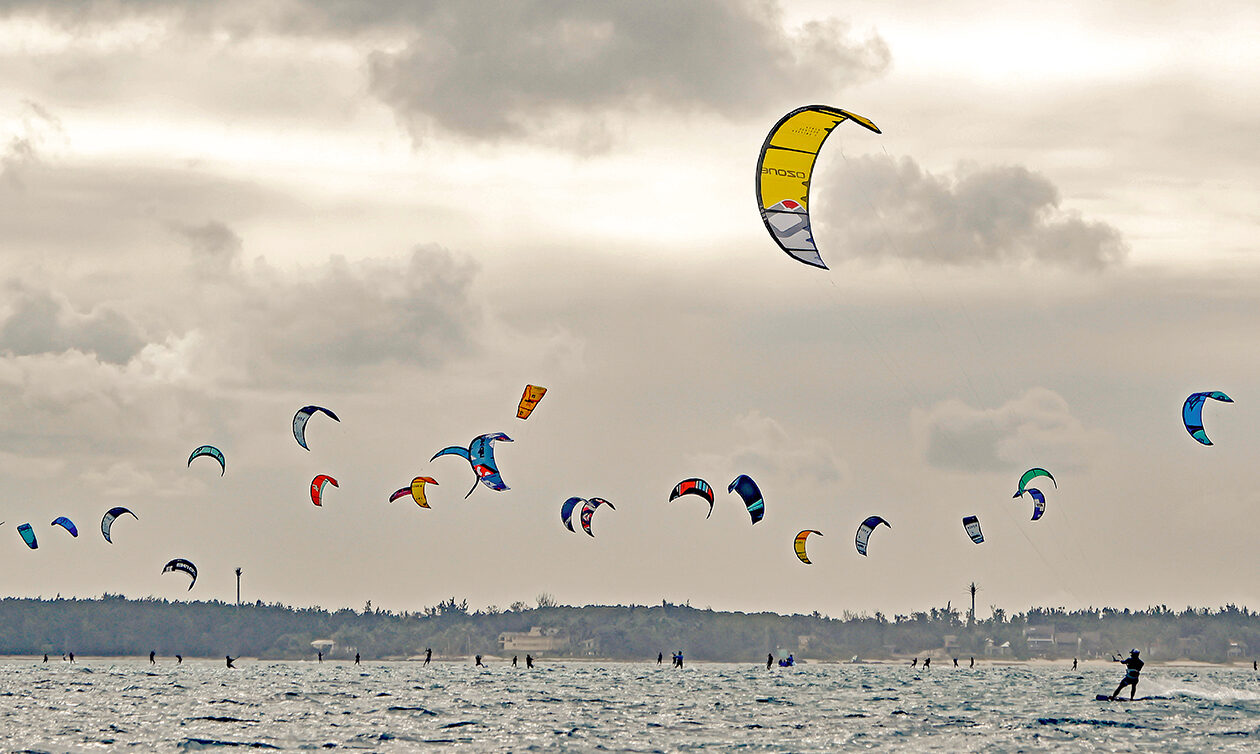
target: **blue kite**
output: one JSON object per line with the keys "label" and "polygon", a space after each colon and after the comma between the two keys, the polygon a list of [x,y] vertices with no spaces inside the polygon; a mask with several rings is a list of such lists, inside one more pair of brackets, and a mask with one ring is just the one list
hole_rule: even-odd
{"label": "blue kite", "polygon": [[764,517],[764,502],[762,494],[756,482],[750,477],[746,475],[740,475],[728,485],[728,492],[736,492],[743,501],[754,525]]}
{"label": "blue kite", "polygon": [[1204,445],[1212,445],[1211,440],[1206,435],[1202,421],[1202,409],[1207,399],[1228,403],[1233,403],[1232,399],[1224,393],[1219,391],[1195,392],[1188,397],[1183,405],[1183,422],[1188,433],[1199,442]]}
{"label": "blue kite", "polygon": [[[479,435],[474,438],[466,449],[459,446],[450,446],[439,451],[430,460],[446,455],[456,455],[468,461],[479,482],[492,490],[501,492],[509,489],[501,476],[494,457],[494,445],[496,441],[512,442],[512,439],[502,432]],[[468,498],[477,487],[476,481],[464,498]]]}

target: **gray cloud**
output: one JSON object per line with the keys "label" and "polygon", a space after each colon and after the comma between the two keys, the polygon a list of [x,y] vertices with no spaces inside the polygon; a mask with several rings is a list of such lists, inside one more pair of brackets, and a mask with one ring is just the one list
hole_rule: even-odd
{"label": "gray cloud", "polygon": [[880,38],[855,39],[841,21],[814,22],[795,33],[782,28],[772,5],[712,1],[683,4],[664,2],[607,4],[543,1],[475,6],[444,6],[401,52],[376,54],[371,63],[373,90],[397,111],[415,136],[431,124],[481,139],[537,135],[550,125],[543,121],[553,115],[578,115],[584,121],[594,118],[598,109],[642,106],[678,111],[703,110],[733,116],[772,102],[788,101],[869,79],[887,68],[890,53]]}
{"label": "gray cloud", "polygon": [[956,400],[944,401],[925,411],[916,411],[912,420],[926,460],[935,467],[970,472],[1008,471],[1020,465],[1042,465],[1060,468],[1078,468],[1084,464],[1091,448],[1100,440],[1099,432],[1087,427],[1072,414],[1067,401],[1053,391],[1042,388],[1032,388],[1021,396],[993,409],[974,408]]}
{"label": "gray cloud", "polygon": [[77,312],[65,301],[46,291],[27,291],[19,293],[11,311],[0,326],[0,349],[16,355],[59,353],[72,349],[97,355],[102,361],[117,364],[126,363],[138,353],[145,343],[136,325],[115,310],[99,307],[85,314]]}
{"label": "gray cloud", "polygon": [[18,188],[23,187],[23,175],[28,168],[39,161],[39,151],[51,137],[63,137],[63,131],[59,120],[39,104],[28,100],[23,103],[23,110],[13,134],[9,138],[0,156],[0,174],[11,187]]}
{"label": "gray cloud", "polygon": [[958,265],[1033,262],[1085,269],[1100,269],[1121,263],[1128,249],[1119,230],[1109,224],[1084,220],[1078,213],[1061,209],[1059,191],[1047,178],[1020,166],[961,167],[951,176],[936,176],[924,170],[908,157],[895,161],[887,157],[865,156],[845,160],[840,168],[815,183],[815,190],[825,185],[827,194],[811,208],[827,226],[835,228],[844,241],[829,245],[826,256],[881,259],[899,258]]}

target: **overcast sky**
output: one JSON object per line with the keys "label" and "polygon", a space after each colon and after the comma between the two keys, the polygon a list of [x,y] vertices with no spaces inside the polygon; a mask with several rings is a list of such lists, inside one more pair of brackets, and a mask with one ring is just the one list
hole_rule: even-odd
{"label": "overcast sky", "polygon": [[[1260,266],[1257,244],[1260,12],[1253,3],[1091,3],[747,2],[226,2],[31,2],[0,3],[0,286],[0,589],[4,594],[234,599],[234,567],[242,567],[245,600],[415,610],[450,596],[500,608],[548,592],[565,604],[682,602],[738,611],[903,613],[965,602],[967,583],[977,581],[981,616],[992,606],[1260,605],[1260,489],[1247,474],[1259,450]],[[817,243],[830,271],[798,264],[776,248],[755,209],[754,160],[770,126],[788,110],[819,102],[871,117],[884,135],[844,124],[821,153],[810,198]],[[469,465],[435,451],[492,431],[510,435],[497,454],[509,492],[474,491]],[[1220,389],[1237,401],[1204,408],[1211,448],[1197,444],[1180,425],[1186,395]],[[1022,471],[1039,465],[1056,474],[1043,520],[1030,522],[1031,502],[1011,499]],[[606,497],[591,538],[562,526],[559,506],[567,496]],[[766,494],[766,518],[754,527],[728,483],[749,473]],[[330,407],[342,420],[311,419],[306,452],[291,437],[292,414],[307,403]],[[666,503],[673,484],[697,475],[718,493],[712,517],[697,497]],[[386,497],[418,475],[434,476],[430,510]],[[861,558],[852,543],[859,522],[875,513],[891,521]],[[527,382],[551,389],[528,422],[514,416]],[[97,522],[115,504],[133,509],[106,544]],[[186,459],[202,443],[223,449],[228,471]],[[197,585],[159,570],[173,556],[200,567]],[[340,481],[313,507],[308,483],[321,472]],[[795,559],[792,538],[811,528],[810,567]],[[973,546],[960,522],[977,514],[988,540]],[[27,551],[15,526],[30,521],[41,547]],[[64,514],[80,526],[77,541],[48,523]]]}

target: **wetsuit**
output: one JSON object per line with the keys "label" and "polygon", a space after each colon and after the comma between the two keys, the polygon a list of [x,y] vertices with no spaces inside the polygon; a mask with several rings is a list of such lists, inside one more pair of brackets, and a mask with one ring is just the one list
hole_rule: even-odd
{"label": "wetsuit", "polygon": [[1121,664],[1125,665],[1127,669],[1126,674],[1115,691],[1110,697],[1113,699],[1117,698],[1122,689],[1127,686],[1131,686],[1130,695],[1130,699],[1134,698],[1141,670],[1145,663],[1135,654],[1132,654],[1129,658],[1122,660],[1118,660]]}

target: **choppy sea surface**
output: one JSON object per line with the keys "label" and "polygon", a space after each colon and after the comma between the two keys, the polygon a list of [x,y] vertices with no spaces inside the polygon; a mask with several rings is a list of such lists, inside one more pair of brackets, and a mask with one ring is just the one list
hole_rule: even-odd
{"label": "choppy sea surface", "polygon": [[938,751],[1260,751],[1260,675],[1247,668],[1179,668],[1147,665],[1136,702],[1098,702],[1094,695],[1111,692],[1123,674],[1118,666],[1092,665],[1073,672],[1065,666],[1033,665],[934,667],[926,671],[891,665],[807,664],[785,669],[733,664],[691,664],[681,670],[650,664],[547,662],[528,670],[497,662],[484,669],[453,662],[336,663],[239,661],[237,670],[208,660],[160,661],[81,658],[73,665],[53,659],[47,664],[16,659],[0,663],[0,738],[6,751],[86,752],[99,750],[178,751],[261,749],[532,751],[828,751],[838,749]]}

